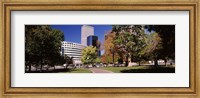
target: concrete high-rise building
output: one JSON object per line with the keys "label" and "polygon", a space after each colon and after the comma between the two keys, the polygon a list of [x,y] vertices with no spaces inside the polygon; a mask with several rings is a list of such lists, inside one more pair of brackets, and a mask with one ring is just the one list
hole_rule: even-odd
{"label": "concrete high-rise building", "polygon": [[81,28],[81,44],[85,46],[87,46],[87,37],[91,35],[94,35],[94,27],[86,25],[83,25]]}
{"label": "concrete high-rise building", "polygon": [[81,53],[82,49],[86,47],[85,46],[81,44],[76,43],[72,42],[64,41],[62,43],[61,49],[61,53],[64,57],[65,56],[73,57],[73,61],[75,66],[79,66],[82,65],[81,58],[82,54]]}

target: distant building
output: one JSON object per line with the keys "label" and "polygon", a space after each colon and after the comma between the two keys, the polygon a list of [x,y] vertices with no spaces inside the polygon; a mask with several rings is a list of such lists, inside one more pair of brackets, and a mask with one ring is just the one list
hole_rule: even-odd
{"label": "distant building", "polygon": [[94,35],[94,27],[86,25],[83,25],[81,28],[81,44],[85,46],[87,46],[87,37],[91,35]]}
{"label": "distant building", "polygon": [[100,48],[101,44],[99,40],[98,42],[98,37],[93,35],[91,35],[87,37],[87,46],[93,46],[97,48],[97,52],[98,56],[101,56]]}
{"label": "distant building", "polygon": [[97,47],[97,45],[98,37],[93,35],[91,35],[87,37],[87,46],[92,46],[90,45]]}
{"label": "distant building", "polygon": [[81,58],[82,54],[81,53],[82,49],[86,47],[85,46],[81,44],[76,43],[72,42],[64,41],[62,43],[61,49],[61,53],[64,57],[66,55],[70,57],[73,57],[73,61],[76,67],[77,66],[81,66],[82,65]]}

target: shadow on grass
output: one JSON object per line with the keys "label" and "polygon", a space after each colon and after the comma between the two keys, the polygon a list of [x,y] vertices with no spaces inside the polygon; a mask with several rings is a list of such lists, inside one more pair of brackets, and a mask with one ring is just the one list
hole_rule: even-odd
{"label": "shadow on grass", "polygon": [[129,69],[123,70],[120,72],[125,73],[175,73],[175,68],[173,67],[150,67],[146,69]]}
{"label": "shadow on grass", "polygon": [[41,70],[37,71],[27,71],[24,73],[53,73],[66,72],[70,72],[74,70],[75,69],[71,69],[67,68],[69,69],[61,69],[49,70],[45,70],[39,71]]}

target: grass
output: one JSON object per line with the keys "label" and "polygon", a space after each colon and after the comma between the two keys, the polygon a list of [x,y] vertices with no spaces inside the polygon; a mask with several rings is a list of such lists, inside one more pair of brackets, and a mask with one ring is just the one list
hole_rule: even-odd
{"label": "grass", "polygon": [[28,71],[25,73],[93,73],[89,70],[84,68],[76,68],[74,69],[63,69],[49,70],[43,70],[42,72],[38,71],[34,71],[28,72]]}
{"label": "grass", "polygon": [[89,70],[84,68],[75,68],[77,69],[72,69],[68,72],[66,73],[93,73]]}
{"label": "grass", "polygon": [[[111,71],[115,73],[175,73],[175,65],[168,65],[167,67],[162,65],[162,66],[160,65],[156,67],[153,65],[141,65],[141,66],[125,67],[103,67],[99,69],[101,69]],[[73,69],[62,69],[50,70],[46,70],[45,72],[45,70],[41,72],[40,71],[36,71],[26,72],[27,73],[93,73],[89,70],[84,68],[77,68]]]}
{"label": "grass", "polygon": [[102,69],[111,71],[115,73],[121,73],[122,70],[126,70],[135,69],[144,69],[146,67],[142,66],[136,66],[134,67],[104,67],[100,69]]}
{"label": "grass", "polygon": [[126,67],[105,67],[100,69],[102,69],[111,71],[115,73],[175,73],[175,67],[171,66],[165,67],[167,66],[160,66],[156,67],[149,65],[147,66],[140,66]]}

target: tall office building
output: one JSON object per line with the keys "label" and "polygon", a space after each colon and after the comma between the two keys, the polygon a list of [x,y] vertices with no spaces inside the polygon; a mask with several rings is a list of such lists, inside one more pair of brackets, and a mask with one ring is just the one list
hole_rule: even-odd
{"label": "tall office building", "polygon": [[87,46],[92,46],[90,45],[97,47],[97,45],[98,37],[93,35],[91,35],[87,37]]}
{"label": "tall office building", "polygon": [[91,35],[94,35],[94,27],[86,25],[83,25],[81,28],[81,44],[85,46],[87,46],[87,37]]}
{"label": "tall office building", "polygon": [[87,46],[93,46],[97,48],[97,52],[98,56],[101,56],[100,49],[101,44],[99,40],[98,42],[98,37],[93,35],[91,35],[87,37]]}

